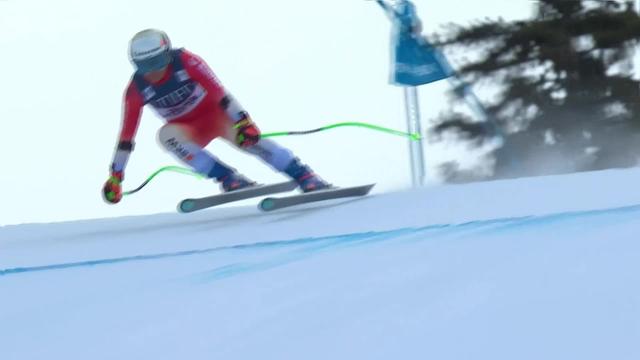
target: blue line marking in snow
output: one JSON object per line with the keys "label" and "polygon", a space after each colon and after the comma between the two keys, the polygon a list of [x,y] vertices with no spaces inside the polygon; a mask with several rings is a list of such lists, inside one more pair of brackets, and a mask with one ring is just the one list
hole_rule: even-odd
{"label": "blue line marking in snow", "polygon": [[[75,262],[37,266],[0,269],[0,277],[9,275],[34,272],[106,265],[190,256],[233,250],[248,250],[284,248],[297,245],[312,245],[301,250],[307,253],[311,252],[316,253],[325,250],[333,249],[337,246],[344,247],[358,245],[362,243],[371,243],[386,240],[392,237],[427,231],[442,231],[461,230],[494,225],[498,225],[498,228],[490,231],[503,231],[508,228],[536,225],[541,225],[585,217],[613,214],[620,214],[640,212],[640,205],[629,206],[609,209],[568,212],[542,216],[529,216],[476,221],[458,224],[447,224],[433,225],[417,228],[407,228],[385,231],[348,234],[324,237],[310,238],[237,245],[154,254],[132,256],[126,257]],[[217,275],[221,277],[238,271],[238,266],[221,270]]]}
{"label": "blue line marking in snow", "polygon": [[[37,266],[12,268],[0,270],[0,276],[23,273],[84,267],[141,261],[153,260],[196,255],[233,250],[257,249],[286,247],[294,245],[302,245],[336,239],[344,239],[345,236],[353,237],[354,240],[359,239],[363,236],[370,236],[370,234],[382,234],[380,233],[371,232],[351,235],[340,235],[328,237],[314,238],[306,238],[282,241],[278,241],[228,246],[212,248],[166,253],[143,255],[117,258],[93,260],[67,263]],[[393,233],[397,230],[387,231],[381,233],[388,234]]]}

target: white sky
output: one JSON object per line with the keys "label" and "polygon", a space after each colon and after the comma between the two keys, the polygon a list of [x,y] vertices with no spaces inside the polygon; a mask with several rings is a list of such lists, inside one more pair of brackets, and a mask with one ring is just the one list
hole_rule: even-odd
{"label": "white sky", "polygon": [[[130,215],[173,211],[181,198],[218,193],[218,184],[177,174],[160,175],[147,188],[112,207],[103,203],[100,189],[106,179],[121,120],[121,96],[133,69],[127,60],[127,43],[133,33],[150,26],[167,31],[175,46],[183,46],[203,57],[225,85],[251,114],[263,132],[310,129],[341,121],[362,121],[403,130],[405,126],[402,89],[388,85],[389,22],[375,3],[361,0],[280,1],[241,0],[175,1],[0,0],[0,44],[3,54],[0,65],[4,71],[0,91],[0,132],[2,139],[0,182],[0,225]],[[346,186],[377,181],[376,192],[410,187],[410,180],[407,140],[362,129],[341,128],[313,135],[278,139],[333,184]],[[530,0],[451,1],[415,0],[427,34],[448,22],[468,23],[472,19],[487,17],[522,18],[530,15],[532,7]],[[136,140],[137,146],[126,171],[125,190],[135,187],[159,166],[180,164],[156,145],[156,131],[163,123],[146,108]],[[249,177],[264,183],[285,179],[262,162],[217,140],[207,148]],[[445,81],[419,88],[424,126],[446,108]],[[426,147],[427,161],[432,164],[452,155]]]}

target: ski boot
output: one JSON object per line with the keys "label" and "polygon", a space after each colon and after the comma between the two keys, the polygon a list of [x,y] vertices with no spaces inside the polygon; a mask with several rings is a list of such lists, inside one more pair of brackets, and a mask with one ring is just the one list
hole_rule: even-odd
{"label": "ski boot", "polygon": [[250,187],[257,184],[244,176],[240,174],[234,169],[219,161],[217,161],[209,173],[208,176],[220,183],[223,192],[227,192],[234,191]]}
{"label": "ski boot", "polygon": [[256,185],[255,182],[236,172],[234,172],[217,179],[219,181],[224,192],[229,192],[251,187]]}
{"label": "ski boot", "polygon": [[288,175],[297,182],[301,190],[305,193],[318,190],[331,188],[333,186],[323,180],[318,176],[306,165],[301,164],[299,160],[295,158],[288,166],[284,171]]}

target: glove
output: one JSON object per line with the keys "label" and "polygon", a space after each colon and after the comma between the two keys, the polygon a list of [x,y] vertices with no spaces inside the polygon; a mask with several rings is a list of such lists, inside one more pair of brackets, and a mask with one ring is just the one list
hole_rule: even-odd
{"label": "glove", "polygon": [[122,198],[122,191],[121,184],[123,180],[123,171],[113,172],[109,178],[106,182],[103,188],[103,195],[104,199],[107,203],[114,204],[118,203]]}
{"label": "glove", "polygon": [[237,145],[244,148],[250,147],[256,144],[260,139],[261,134],[260,131],[248,115],[245,115],[242,120],[238,121],[233,128],[237,130],[236,141]]}

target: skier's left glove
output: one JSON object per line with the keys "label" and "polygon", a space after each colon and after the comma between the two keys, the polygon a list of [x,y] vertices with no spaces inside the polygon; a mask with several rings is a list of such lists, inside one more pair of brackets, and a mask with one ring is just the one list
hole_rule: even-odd
{"label": "skier's left glove", "polygon": [[259,141],[261,136],[261,132],[253,122],[249,116],[245,114],[242,120],[238,121],[234,126],[237,131],[236,139],[236,143],[241,147],[245,148],[250,147],[254,145]]}
{"label": "skier's left glove", "polygon": [[123,180],[124,175],[122,171],[113,172],[109,178],[106,182],[103,188],[103,196],[105,201],[111,204],[115,204],[119,202],[122,198],[122,189],[121,184]]}

